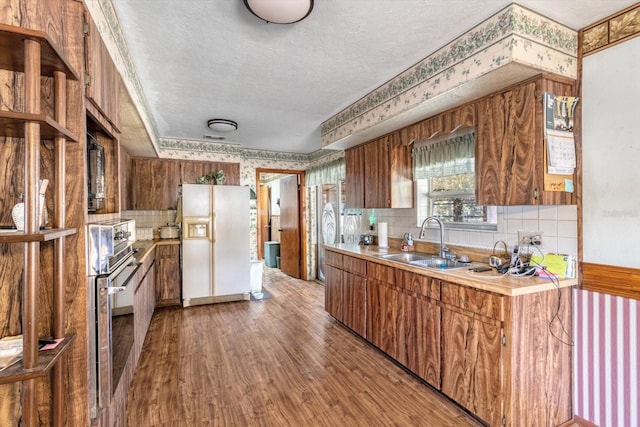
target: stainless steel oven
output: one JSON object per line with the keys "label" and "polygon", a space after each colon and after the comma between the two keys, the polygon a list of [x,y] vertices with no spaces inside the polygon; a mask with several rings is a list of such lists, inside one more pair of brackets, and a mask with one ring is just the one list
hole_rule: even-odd
{"label": "stainless steel oven", "polygon": [[140,264],[135,260],[132,245],[135,238],[135,220],[114,220],[88,225],[88,266],[87,295],[92,308],[89,312],[89,389],[90,417],[94,420],[99,414],[100,409],[108,406],[116,385],[113,380],[113,353],[114,343],[112,333],[112,322],[114,295],[130,293],[132,310],[134,285],[130,286]]}

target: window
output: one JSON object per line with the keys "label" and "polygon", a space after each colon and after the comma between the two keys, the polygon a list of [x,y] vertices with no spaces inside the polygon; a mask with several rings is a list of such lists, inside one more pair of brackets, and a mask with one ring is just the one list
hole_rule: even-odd
{"label": "window", "polygon": [[475,169],[474,136],[472,130],[466,130],[439,140],[419,141],[414,144],[413,155],[414,176],[416,180],[417,221],[418,227],[426,217],[434,215],[439,217],[447,228],[481,229],[496,230],[497,212],[496,207],[480,206],[475,203]]}

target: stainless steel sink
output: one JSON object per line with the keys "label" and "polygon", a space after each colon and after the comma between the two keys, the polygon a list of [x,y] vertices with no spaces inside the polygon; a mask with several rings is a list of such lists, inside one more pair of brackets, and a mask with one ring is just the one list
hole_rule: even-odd
{"label": "stainless steel sink", "polygon": [[418,261],[423,261],[431,259],[433,256],[431,255],[415,253],[416,252],[407,252],[405,253],[398,253],[394,254],[380,255],[380,258],[386,259],[388,260],[401,262],[406,263],[410,263]]}
{"label": "stainless steel sink", "polygon": [[423,254],[412,252],[410,253],[400,253],[384,255],[380,255],[379,257],[386,260],[395,261],[419,267],[434,269],[449,269],[467,267],[473,266],[473,263],[467,262],[462,262],[455,260],[446,259],[435,255]]}

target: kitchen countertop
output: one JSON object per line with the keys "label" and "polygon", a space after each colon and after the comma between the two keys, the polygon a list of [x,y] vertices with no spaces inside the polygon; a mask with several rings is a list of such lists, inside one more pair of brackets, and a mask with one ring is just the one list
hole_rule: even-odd
{"label": "kitchen countertop", "polygon": [[167,245],[180,244],[182,240],[178,239],[157,239],[153,240],[139,240],[133,243],[133,248],[136,252],[133,254],[138,262],[143,262],[145,258],[154,247],[160,245]]}
{"label": "kitchen countertop", "polygon": [[516,296],[568,287],[577,286],[577,279],[567,279],[556,281],[535,276],[517,277],[499,274],[493,269],[488,272],[475,273],[464,267],[460,268],[439,270],[415,266],[400,262],[388,260],[379,257],[383,255],[397,253],[404,253],[396,249],[381,249],[375,245],[367,246],[338,244],[330,245],[324,244],[325,249],[332,250],[347,255],[373,262],[452,282],[458,284],[509,296]]}

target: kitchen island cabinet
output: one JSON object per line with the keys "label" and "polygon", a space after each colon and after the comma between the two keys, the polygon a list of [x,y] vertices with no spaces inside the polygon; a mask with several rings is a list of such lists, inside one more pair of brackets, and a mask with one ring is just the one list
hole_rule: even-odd
{"label": "kitchen island cabinet", "polygon": [[[465,269],[431,270],[379,258],[375,247],[364,248],[340,245],[325,245],[326,253],[336,256],[366,260],[366,300],[367,340],[490,426],[540,426],[559,425],[571,419],[571,286],[575,279],[555,284],[536,278],[502,278],[486,273],[473,275]],[[350,311],[349,301],[343,300],[342,313]]]}

